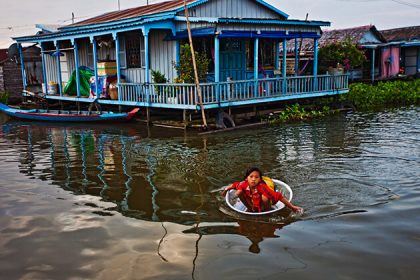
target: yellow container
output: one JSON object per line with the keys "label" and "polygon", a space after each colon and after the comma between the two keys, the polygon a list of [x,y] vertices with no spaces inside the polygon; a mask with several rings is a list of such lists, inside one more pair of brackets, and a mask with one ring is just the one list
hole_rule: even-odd
{"label": "yellow container", "polygon": [[98,75],[101,76],[105,76],[116,75],[117,73],[117,67],[116,62],[98,62],[97,65]]}

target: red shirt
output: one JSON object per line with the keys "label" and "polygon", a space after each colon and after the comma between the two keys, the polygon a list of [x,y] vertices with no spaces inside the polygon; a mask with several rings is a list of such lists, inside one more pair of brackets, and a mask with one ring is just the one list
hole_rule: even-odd
{"label": "red shirt", "polygon": [[264,195],[270,200],[272,204],[276,204],[280,200],[283,198],[283,195],[279,192],[274,191],[268,187],[264,182],[260,182],[255,188],[251,189],[247,181],[240,182],[234,182],[231,188],[235,188],[237,190],[242,190],[245,195],[252,203],[253,208],[252,210],[257,212],[261,212],[261,196]]}

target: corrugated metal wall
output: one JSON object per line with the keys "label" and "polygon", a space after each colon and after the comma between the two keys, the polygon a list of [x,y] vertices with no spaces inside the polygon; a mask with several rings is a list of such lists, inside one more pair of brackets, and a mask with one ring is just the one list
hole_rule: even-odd
{"label": "corrugated metal wall", "polygon": [[47,83],[51,82],[49,81],[53,81],[56,83],[58,82],[58,78],[57,61],[57,57],[54,57],[48,54],[44,54],[45,64],[46,69]]}
{"label": "corrugated metal wall", "polygon": [[122,74],[126,77],[126,81],[130,83],[143,83],[145,80],[145,69],[143,68],[128,68],[130,69],[126,69],[122,70]]}
{"label": "corrugated metal wall", "polygon": [[173,66],[173,63],[176,59],[176,41],[164,41],[164,38],[168,35],[168,31],[162,30],[154,30],[149,34],[150,52],[150,68],[154,70],[158,70],[165,75],[168,80],[172,81],[176,76],[176,72]]}
{"label": "corrugated metal wall", "polygon": [[[88,39],[78,41],[79,47],[79,66],[86,66],[93,69],[93,49],[92,45]],[[107,60],[115,60],[116,55],[115,54],[115,42],[107,45],[103,45],[102,47],[98,46],[98,61]],[[76,64],[74,58],[74,51],[66,52],[67,61],[67,65],[70,75],[74,70]]]}
{"label": "corrugated metal wall", "polygon": [[[281,16],[267,8],[263,6],[258,4],[254,1],[248,0],[215,0],[198,6],[189,10],[189,15],[193,17],[215,17],[238,18],[260,18],[281,19]],[[180,12],[179,15],[184,15],[184,12]]]}
{"label": "corrugated metal wall", "polygon": [[[172,62],[176,60],[176,45],[175,41],[164,41],[164,39],[167,35],[169,31],[163,30],[152,30],[149,34],[149,48],[150,70],[158,70],[165,75],[165,77],[171,81],[176,77],[176,72],[172,64]],[[145,68],[130,68],[128,69],[122,69],[122,74],[126,76],[127,82],[134,83],[141,83],[145,82]],[[152,77],[151,80],[152,83]]]}

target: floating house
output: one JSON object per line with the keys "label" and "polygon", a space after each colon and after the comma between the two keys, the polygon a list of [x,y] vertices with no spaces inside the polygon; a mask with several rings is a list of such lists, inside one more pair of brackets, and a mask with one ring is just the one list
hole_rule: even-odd
{"label": "floating house", "polygon": [[382,49],[383,57],[382,63],[384,66],[383,77],[401,74],[412,76],[420,76],[420,26],[411,26],[409,27],[397,28],[380,31],[387,41],[389,43]]}
{"label": "floating house", "polygon": [[[80,102],[89,102],[150,108],[164,108],[186,110],[196,110],[201,106],[206,110],[240,106],[252,106],[287,100],[340,94],[348,92],[348,78],[347,74],[331,76],[319,74],[317,64],[318,41],[321,36],[321,27],[331,25],[325,21],[293,20],[284,12],[261,0],[187,0],[188,14],[184,13],[184,0],[174,0],[105,14],[53,30],[44,30],[33,36],[14,38],[22,50],[22,44],[37,43],[42,50],[43,80],[58,87],[44,87],[47,99]],[[198,96],[197,84],[175,83],[178,74],[174,66],[180,63],[181,46],[188,42],[187,17],[190,23],[193,40],[197,52],[205,54],[210,61],[206,80],[200,83],[202,101]],[[287,75],[285,55],[280,60],[280,49],[286,47],[288,41],[298,38],[309,39],[315,47],[313,71],[307,76]],[[92,68],[91,93],[87,94],[83,87],[85,77],[82,71],[74,70]],[[155,84],[151,75],[152,69],[163,74],[168,82],[163,84]],[[68,85],[71,81],[77,83],[72,91]],[[25,76],[25,70],[23,65],[21,70]]]}

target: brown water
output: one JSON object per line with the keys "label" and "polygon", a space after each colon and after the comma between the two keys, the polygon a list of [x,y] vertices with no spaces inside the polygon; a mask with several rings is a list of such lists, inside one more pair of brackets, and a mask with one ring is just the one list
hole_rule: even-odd
{"label": "brown water", "polygon": [[[151,129],[134,123],[112,126],[68,126],[10,121],[4,115],[0,115],[0,256],[0,279],[418,279],[420,269],[420,108],[412,108],[369,114],[347,114],[309,122],[205,136],[185,135],[179,131]],[[298,217],[285,210],[275,216],[249,221],[227,210],[218,194],[221,187],[241,178],[248,165],[258,165],[270,176],[287,182],[294,190],[294,203],[305,208],[305,215]]]}

